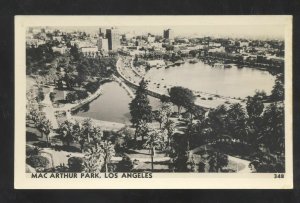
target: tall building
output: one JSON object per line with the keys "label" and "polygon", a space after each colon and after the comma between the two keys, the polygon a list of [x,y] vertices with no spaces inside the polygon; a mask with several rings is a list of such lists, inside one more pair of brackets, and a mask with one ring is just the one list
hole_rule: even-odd
{"label": "tall building", "polygon": [[174,38],[174,31],[171,29],[166,29],[165,31],[164,29],[163,36],[165,39],[173,40]]}
{"label": "tall building", "polygon": [[108,45],[108,40],[109,39],[105,38],[105,34],[103,33],[101,28],[99,28],[99,32],[97,42],[98,51],[105,50],[103,51],[107,51],[109,50]]}
{"label": "tall building", "polygon": [[103,37],[105,37],[103,31],[102,33],[102,29],[100,27],[99,30],[99,37],[105,38]]}
{"label": "tall building", "polygon": [[107,29],[106,32],[106,37],[108,40],[108,46],[109,50],[117,50],[121,45],[120,40],[120,36],[119,32],[117,28],[110,28],[112,29]]}

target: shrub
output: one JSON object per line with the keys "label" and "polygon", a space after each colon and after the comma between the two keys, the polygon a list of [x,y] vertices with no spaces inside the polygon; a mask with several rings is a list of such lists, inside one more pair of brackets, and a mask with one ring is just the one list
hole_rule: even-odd
{"label": "shrub", "polygon": [[121,161],[117,164],[117,171],[120,172],[130,172],[133,168],[133,163],[131,159],[129,157],[125,156],[124,156]]}
{"label": "shrub", "polygon": [[45,97],[44,93],[42,88],[38,88],[38,90],[36,100],[39,102],[43,101]]}
{"label": "shrub", "polygon": [[188,112],[184,112],[183,114],[182,112],[182,117],[186,119],[190,117],[190,113]]}
{"label": "shrub", "polygon": [[99,82],[89,82],[85,87],[87,91],[92,93],[96,92],[99,87]]}
{"label": "shrub", "polygon": [[84,160],[80,157],[72,157],[68,159],[68,164],[70,173],[71,172],[82,172],[84,168],[83,161]]}
{"label": "shrub", "polygon": [[49,162],[49,161],[46,157],[38,155],[33,155],[35,156],[32,156],[26,159],[26,163],[34,168],[46,168],[48,166]]}
{"label": "shrub", "polygon": [[26,145],[26,156],[31,156],[38,155],[39,150],[38,149],[37,147],[33,147],[28,145]]}
{"label": "shrub", "polygon": [[32,145],[39,147],[40,148],[44,148],[48,147],[48,145],[46,141],[41,141],[36,143],[35,143]]}
{"label": "shrub", "polygon": [[52,103],[53,101],[54,103],[56,94],[55,92],[50,92],[49,96]]}

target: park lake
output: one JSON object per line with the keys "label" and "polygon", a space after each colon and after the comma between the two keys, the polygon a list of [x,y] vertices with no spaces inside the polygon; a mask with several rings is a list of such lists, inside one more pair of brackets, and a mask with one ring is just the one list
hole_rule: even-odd
{"label": "park lake", "polygon": [[[182,86],[190,89],[196,91],[204,92],[228,97],[243,98],[249,96],[253,96],[256,90],[263,90],[268,94],[270,94],[276,77],[271,74],[267,71],[247,67],[239,68],[233,64],[230,68],[213,67],[202,62],[191,64],[187,62],[181,65],[168,68],[152,69],[146,73],[145,78],[150,81],[149,85],[156,88],[156,84],[160,84],[160,88],[168,88],[171,86]],[[130,118],[129,105],[131,99],[127,92],[116,82],[102,84],[102,95],[90,103],[82,107],[76,112],[77,116],[88,117],[100,120],[129,124],[130,124]],[[156,110],[159,105],[159,100],[149,96],[151,106]]]}

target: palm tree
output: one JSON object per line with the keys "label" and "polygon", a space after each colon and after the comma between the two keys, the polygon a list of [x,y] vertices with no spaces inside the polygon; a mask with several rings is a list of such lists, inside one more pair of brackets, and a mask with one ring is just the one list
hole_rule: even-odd
{"label": "palm tree", "polygon": [[88,148],[85,152],[84,160],[85,172],[90,173],[97,173],[101,172],[102,167],[104,162],[103,157],[103,148],[99,146],[101,145],[98,143],[95,144],[95,145]]}
{"label": "palm tree", "polygon": [[173,134],[175,130],[175,125],[174,121],[170,120],[168,120],[165,124],[164,128],[167,132],[167,136],[168,142],[167,140],[167,145],[170,146],[171,139]]}
{"label": "palm tree", "polygon": [[86,136],[88,142],[90,142],[91,138],[91,134],[93,126],[92,121],[90,118],[88,118],[84,120],[82,124],[82,132],[83,130],[82,134],[85,136]]}
{"label": "palm tree", "polygon": [[137,126],[136,133],[134,133],[138,136],[141,136],[143,142],[144,140],[144,136],[146,135],[149,128],[148,123],[142,120],[140,122],[139,120],[138,128]]}
{"label": "palm tree", "polygon": [[101,146],[103,150],[103,154],[104,158],[103,157],[104,163],[106,174],[108,171],[108,165],[110,162],[112,157],[115,153],[114,147],[110,141],[105,140],[105,141],[100,142],[100,146]]}
{"label": "palm tree", "polygon": [[108,172],[108,165],[111,161],[111,158],[114,156],[115,152],[114,147],[110,141],[105,140],[105,141],[96,142],[91,145],[86,149],[85,154],[84,161],[85,171],[91,173],[97,172],[101,172],[104,165],[105,167],[105,172]]}
{"label": "palm tree", "polygon": [[101,141],[103,134],[102,130],[98,127],[93,126],[91,122],[91,119],[87,119],[82,123],[76,122],[73,127],[73,136],[80,145],[81,150],[83,153],[84,149],[84,145],[87,143],[89,143],[93,142],[93,143]]}
{"label": "palm tree", "polygon": [[154,129],[150,129],[147,134],[147,139],[144,145],[144,147],[148,148],[150,150],[151,162],[151,168],[152,172],[154,168],[153,164],[153,161],[155,153],[155,149],[159,148],[162,149],[164,145],[162,133],[161,131],[158,131]]}

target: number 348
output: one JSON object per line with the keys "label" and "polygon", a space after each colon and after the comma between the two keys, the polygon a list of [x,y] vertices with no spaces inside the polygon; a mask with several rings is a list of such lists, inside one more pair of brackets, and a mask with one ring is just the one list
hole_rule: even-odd
{"label": "number 348", "polygon": [[274,177],[275,179],[284,178],[284,174],[274,174]]}

